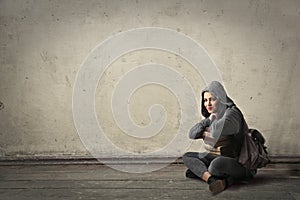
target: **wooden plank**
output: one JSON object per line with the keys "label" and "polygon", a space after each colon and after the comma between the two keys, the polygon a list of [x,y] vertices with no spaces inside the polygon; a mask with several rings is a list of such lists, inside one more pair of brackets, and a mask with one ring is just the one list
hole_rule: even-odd
{"label": "wooden plank", "polygon": [[[182,169],[182,171],[159,171],[150,173],[140,174],[133,174],[120,172],[113,170],[98,169],[100,170],[93,170],[91,171],[87,170],[77,171],[73,172],[72,170],[62,172],[50,171],[39,172],[30,171],[26,173],[22,172],[22,173],[17,172],[3,173],[0,174],[0,180],[168,180],[172,179],[181,180],[185,180],[185,169]],[[272,170],[260,170],[257,174],[267,177],[282,179],[292,178],[299,179],[299,171],[283,170]]]}
{"label": "wooden plank", "polygon": [[[111,168],[105,165],[47,165],[32,165],[34,166],[28,165],[24,165],[26,166],[0,166],[0,174],[14,173],[20,174],[25,173],[38,173],[42,172],[49,173],[64,173],[68,172],[79,173],[84,173],[92,171],[99,171],[112,174],[116,174],[124,173]],[[279,164],[272,164],[266,165],[268,166],[264,168],[259,170],[260,171],[273,170],[280,170],[299,171],[300,169],[300,164],[287,164],[281,163]],[[183,165],[170,165],[163,168],[158,171],[160,172],[184,172],[187,168]],[[156,173],[157,171],[153,172]]]}
{"label": "wooden plank", "polygon": [[[186,179],[188,180],[164,180],[166,181],[158,180],[151,181],[147,180],[128,180],[108,181],[98,180],[100,181],[82,180],[71,180],[63,181],[43,180],[11,181],[0,181],[0,189],[170,189],[193,190],[204,189],[208,186],[205,182],[198,180]],[[300,181],[299,179],[286,179],[282,180],[276,179],[269,179],[259,177],[247,183],[238,183],[231,187],[234,189],[246,189],[249,191],[260,190],[269,191],[273,191],[274,189],[285,190],[297,191],[299,187]]]}
{"label": "wooden plank", "polygon": [[[104,165],[70,165],[44,166],[46,165],[41,166],[37,166],[33,165],[35,166],[5,166],[7,167],[0,166],[0,174],[7,174],[11,173],[16,174],[39,173],[64,173],[68,172],[79,173],[96,172],[95,171],[99,172],[103,172],[113,174],[129,174],[127,173],[116,170]],[[159,170],[159,172],[184,172],[187,168],[183,165],[174,166],[172,165],[173,166],[168,166]],[[135,173],[138,174],[149,174],[147,173]],[[158,171],[154,171],[154,173],[156,172]]]}
{"label": "wooden plank", "polygon": [[[149,189],[81,189],[45,189],[31,190],[22,189],[18,190],[0,190],[2,200],[10,199],[18,200],[31,199],[29,200],[42,199],[103,199],[108,200],[115,199],[129,200],[152,199],[170,199],[174,200],[181,199],[210,199],[213,195],[207,190],[187,190]],[[251,200],[258,199],[275,199],[273,198],[284,200],[294,200],[294,196],[290,194],[290,192],[281,190],[253,192],[251,191],[244,191],[228,190],[214,196],[214,199],[220,200],[237,199]]]}

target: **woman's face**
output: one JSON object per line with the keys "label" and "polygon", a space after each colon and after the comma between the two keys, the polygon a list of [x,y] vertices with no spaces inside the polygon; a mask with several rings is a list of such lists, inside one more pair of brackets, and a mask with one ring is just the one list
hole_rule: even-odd
{"label": "woman's face", "polygon": [[218,104],[218,100],[210,93],[209,92],[205,92],[204,95],[204,105],[207,110],[210,114],[212,113],[216,113],[217,111]]}

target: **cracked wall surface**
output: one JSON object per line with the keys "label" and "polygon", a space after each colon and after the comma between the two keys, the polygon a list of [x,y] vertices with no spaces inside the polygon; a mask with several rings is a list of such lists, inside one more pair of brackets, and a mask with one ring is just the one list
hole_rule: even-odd
{"label": "cracked wall surface", "polygon": [[[47,0],[40,1],[30,0],[25,1],[9,0],[1,0],[0,6],[0,156],[47,155],[89,155],[82,143],[74,125],[72,109],[72,93],[77,74],[83,62],[95,47],[108,38],[131,29],[146,27],[158,27],[171,29],[187,36],[203,46],[219,70],[228,93],[243,112],[249,126],[260,130],[266,137],[270,155],[282,155],[299,156],[300,82],[300,1],[296,0],[248,0],[244,1],[234,0],[221,1],[175,0],[154,1],[142,0],[63,1]],[[159,85],[149,85],[138,88],[128,101],[132,120],[139,126],[145,126],[152,122],[147,112],[151,105],[159,103],[163,105],[168,115],[165,125],[158,134],[149,139],[139,139],[126,135],[115,122],[111,109],[110,98],[120,78],[136,66],[148,63],[161,63],[172,67],[188,80],[195,91],[200,92],[205,85],[203,77],[196,73],[192,65],[180,56],[162,50],[144,49],[123,55],[114,61],[99,81],[95,96],[95,109],[98,120],[109,138],[116,146],[135,152],[150,152],[162,148],[171,141],[179,127],[181,114],[176,96],[166,88]],[[202,142],[195,142],[190,149],[198,150]],[[106,155],[110,156],[110,149],[104,149]],[[122,42],[114,47],[122,49]]]}

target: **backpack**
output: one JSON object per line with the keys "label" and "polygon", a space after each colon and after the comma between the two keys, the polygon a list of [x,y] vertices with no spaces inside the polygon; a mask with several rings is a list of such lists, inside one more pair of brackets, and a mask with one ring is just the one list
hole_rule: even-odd
{"label": "backpack", "polygon": [[249,133],[245,134],[245,135],[243,143],[238,160],[240,164],[242,164],[245,168],[250,169],[255,169],[265,167],[270,161],[267,150],[266,151],[267,147],[263,144],[265,144],[265,140],[263,136],[258,130],[254,129],[249,129]]}

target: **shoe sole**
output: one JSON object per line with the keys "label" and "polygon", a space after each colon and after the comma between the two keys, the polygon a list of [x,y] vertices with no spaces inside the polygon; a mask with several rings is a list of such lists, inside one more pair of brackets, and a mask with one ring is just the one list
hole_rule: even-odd
{"label": "shoe sole", "polygon": [[209,190],[214,194],[216,194],[222,192],[224,189],[225,191],[226,185],[226,184],[225,180],[217,180],[213,182],[209,185]]}

